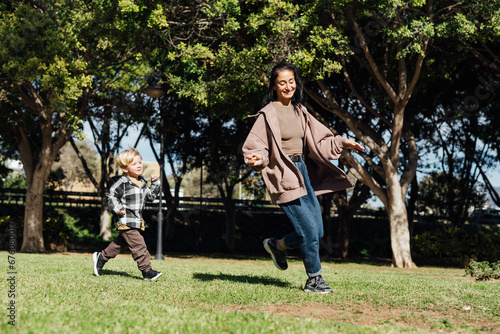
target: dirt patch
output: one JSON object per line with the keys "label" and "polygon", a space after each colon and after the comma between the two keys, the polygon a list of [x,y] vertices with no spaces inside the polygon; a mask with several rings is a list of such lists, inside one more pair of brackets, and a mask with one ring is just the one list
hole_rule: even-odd
{"label": "dirt patch", "polygon": [[287,304],[259,306],[260,307],[249,307],[240,305],[216,307],[231,312],[261,312],[273,315],[296,318],[331,320],[336,322],[361,326],[374,326],[386,324],[395,324],[440,332],[446,331],[456,332],[461,328],[473,328],[477,330],[483,330],[495,333],[500,333],[500,323],[485,319],[480,319],[478,314],[474,314],[469,310],[449,310],[445,313],[434,310],[417,310],[383,307],[376,307],[367,303],[352,305],[340,305],[305,304],[297,305]]}

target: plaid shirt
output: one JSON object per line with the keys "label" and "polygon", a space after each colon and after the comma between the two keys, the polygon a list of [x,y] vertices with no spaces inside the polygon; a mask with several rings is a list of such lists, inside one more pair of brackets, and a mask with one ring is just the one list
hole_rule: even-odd
{"label": "plaid shirt", "polygon": [[[141,185],[140,189],[127,175],[122,175],[114,178],[115,182],[110,188],[107,194],[109,208],[114,214],[116,226],[125,225],[134,228],[140,229],[143,221],[142,212],[146,201],[151,202],[158,196],[161,188],[159,178],[151,182],[151,189],[147,184],[146,180],[142,176],[138,177],[141,181]],[[117,214],[124,209],[126,209],[126,213],[122,215]]]}

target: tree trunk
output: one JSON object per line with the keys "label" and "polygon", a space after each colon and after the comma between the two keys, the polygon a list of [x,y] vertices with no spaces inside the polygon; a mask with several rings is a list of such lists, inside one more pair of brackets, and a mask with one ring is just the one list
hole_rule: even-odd
{"label": "tree trunk", "polygon": [[386,208],[388,215],[390,227],[391,246],[393,257],[393,266],[400,268],[405,267],[412,268],[416,266],[411,257],[410,244],[410,237],[408,219],[406,207],[403,198],[400,185],[397,179],[397,175],[393,175],[393,182],[388,181],[388,196],[389,204]]}
{"label": "tree trunk", "polygon": [[321,259],[323,260],[333,256],[335,251],[336,245],[332,240],[333,232],[333,225],[331,217],[332,198],[332,194],[325,194],[318,197],[319,202],[322,208],[322,221],[324,228],[324,236],[320,240],[320,247],[326,251],[326,253]]}
{"label": "tree trunk", "polygon": [[26,173],[27,185],[25,212],[23,235],[23,242],[20,251],[30,253],[41,253],[46,251],[43,239],[43,196],[44,188],[48,178],[53,161],[47,151],[43,151],[39,158],[39,162],[34,166],[32,163],[31,149],[28,153],[22,149],[20,151],[22,158],[24,168]]}
{"label": "tree trunk", "polygon": [[174,226],[175,218],[177,211],[178,204],[178,200],[176,201],[175,199],[169,203],[167,210],[165,231],[164,238],[166,240],[173,240],[175,235],[174,230]]}
{"label": "tree trunk", "polygon": [[100,218],[100,234],[103,240],[108,242],[111,238],[111,222],[110,224],[111,215],[108,208],[108,203],[107,198],[103,198],[102,200]]}
{"label": "tree trunk", "polygon": [[33,184],[28,188],[26,196],[23,238],[22,246],[20,251],[28,253],[41,253],[45,252],[43,236],[43,191],[45,182],[39,179],[37,181],[37,176],[34,176]]}
{"label": "tree trunk", "polygon": [[16,139],[26,177],[27,185],[24,222],[23,235],[23,241],[20,252],[39,253],[45,252],[45,248],[43,238],[43,196],[44,188],[47,182],[50,171],[55,158],[54,150],[59,150],[65,142],[63,136],[57,143],[59,144],[52,147],[51,142],[51,119],[49,116],[45,123],[41,125],[41,138],[40,153],[36,154],[30,145],[30,141],[24,128],[18,128]]}
{"label": "tree trunk", "polygon": [[226,192],[219,183],[218,187],[223,201],[226,223],[226,238],[225,242],[227,247],[230,252],[234,252],[235,248],[235,241],[236,219],[236,210],[234,202],[232,198],[233,194],[234,186],[226,185]]}
{"label": "tree trunk", "polygon": [[[356,212],[366,200],[369,196],[370,192],[370,188],[358,181],[357,181],[354,188],[352,189],[352,193],[349,200],[347,198],[347,191],[335,192],[332,196],[338,211],[338,220],[339,222],[337,230],[336,247],[336,256],[340,257],[341,260],[347,260],[348,255],[350,232],[353,217]],[[345,164],[341,161],[342,165]],[[332,238],[333,236],[333,230],[332,232]]]}
{"label": "tree trunk", "polygon": [[234,203],[231,199],[226,199],[224,205],[225,209],[226,227],[226,238],[225,242],[227,247],[230,252],[235,252],[235,240],[236,212],[235,208]]}
{"label": "tree trunk", "polygon": [[100,182],[99,183],[98,190],[100,197],[101,201],[100,224],[100,234],[104,241],[109,241],[111,238],[111,230],[112,228],[110,222],[111,215],[109,209],[108,199],[106,195],[106,177],[104,174],[105,169],[101,169],[102,173]]}
{"label": "tree trunk", "polygon": [[[175,225],[174,225],[178,210],[180,201],[179,194],[184,174],[184,172],[174,178],[175,182],[174,187],[174,192],[173,196],[166,196],[168,205],[167,216],[166,220],[167,222],[165,238],[169,240],[173,241],[175,236]],[[166,189],[170,195],[170,188]],[[168,161],[171,161],[170,157]]]}
{"label": "tree trunk", "polygon": [[341,260],[346,260],[348,255],[349,244],[350,232],[350,228],[353,216],[355,211],[345,209],[338,207],[339,213],[338,217],[339,221],[338,232],[337,236],[338,254]]}
{"label": "tree trunk", "polygon": [[100,222],[100,236],[101,234],[103,240],[108,242],[111,238],[111,222],[110,224],[111,215],[106,207],[101,209]]}
{"label": "tree trunk", "polygon": [[68,141],[72,133],[71,126],[62,123],[56,131],[52,126],[52,114],[48,112],[43,115],[45,119],[44,123],[40,124],[40,140],[35,151],[31,146],[30,140],[27,134],[27,129],[22,127],[15,128],[16,133],[15,137],[26,177],[27,187],[23,236],[23,242],[20,251],[32,253],[45,252],[43,237],[43,196],[44,188],[47,182],[51,168],[58,152]]}

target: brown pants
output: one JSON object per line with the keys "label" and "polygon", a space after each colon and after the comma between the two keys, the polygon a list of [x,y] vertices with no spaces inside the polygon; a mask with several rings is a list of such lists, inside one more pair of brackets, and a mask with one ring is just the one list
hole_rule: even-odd
{"label": "brown pants", "polygon": [[107,248],[102,251],[102,258],[106,261],[117,256],[120,252],[121,248],[127,246],[131,252],[133,258],[137,263],[139,271],[148,270],[152,268],[151,263],[151,257],[146,245],[143,237],[138,229],[131,229],[129,230],[124,230],[119,232],[119,236],[112,242],[108,246]]}

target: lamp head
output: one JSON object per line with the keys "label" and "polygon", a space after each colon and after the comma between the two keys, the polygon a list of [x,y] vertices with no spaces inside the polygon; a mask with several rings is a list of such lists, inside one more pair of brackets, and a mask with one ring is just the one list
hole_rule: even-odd
{"label": "lamp head", "polygon": [[142,89],[142,92],[152,98],[158,98],[164,95],[165,95],[166,92],[164,88],[160,82],[160,79],[157,73],[153,73],[155,74],[149,76],[147,80],[148,86]]}

